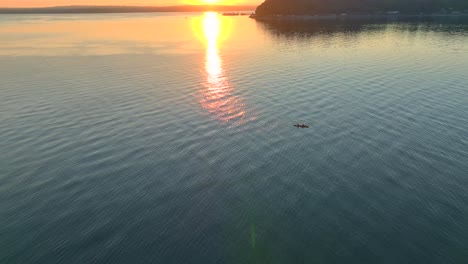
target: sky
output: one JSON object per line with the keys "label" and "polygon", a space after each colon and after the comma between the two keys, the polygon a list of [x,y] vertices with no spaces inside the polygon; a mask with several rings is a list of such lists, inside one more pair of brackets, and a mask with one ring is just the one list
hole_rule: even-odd
{"label": "sky", "polygon": [[138,5],[151,6],[177,5],[192,4],[215,4],[234,5],[238,4],[253,5],[257,5],[264,1],[262,0],[0,0],[0,7],[37,7],[58,6],[81,5],[127,5],[134,6]]}

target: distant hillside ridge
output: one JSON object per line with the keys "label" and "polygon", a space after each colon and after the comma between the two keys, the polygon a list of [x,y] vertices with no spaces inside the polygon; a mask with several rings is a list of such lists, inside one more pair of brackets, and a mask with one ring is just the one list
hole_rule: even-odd
{"label": "distant hillside ridge", "polygon": [[255,10],[255,6],[247,5],[184,5],[180,6],[61,6],[55,7],[33,8],[0,8],[0,14],[56,14],[79,13],[133,13],[156,12],[201,12],[214,11],[218,12],[233,11],[251,11]]}
{"label": "distant hillside ridge", "polygon": [[418,14],[422,13],[426,14],[441,13],[459,13],[468,12],[468,0],[267,0],[256,8],[256,16],[279,15],[311,15],[340,14],[344,13],[351,14],[376,14],[390,12],[397,12],[403,14]]}

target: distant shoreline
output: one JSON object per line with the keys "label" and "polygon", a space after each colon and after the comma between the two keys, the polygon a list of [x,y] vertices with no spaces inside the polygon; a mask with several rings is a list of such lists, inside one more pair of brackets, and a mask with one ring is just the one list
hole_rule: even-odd
{"label": "distant shoreline", "polygon": [[184,5],[182,6],[67,6],[35,8],[0,8],[0,14],[87,14],[110,13],[145,13],[168,12],[221,12],[244,11],[251,11],[255,10],[256,6],[246,5],[231,6],[223,5]]}
{"label": "distant shoreline", "polygon": [[436,13],[438,14],[342,14],[338,15],[334,14],[324,15],[271,15],[259,16],[254,14],[249,17],[258,20],[345,20],[350,19],[354,20],[359,19],[386,19],[391,20],[406,19],[429,18],[468,18],[468,13],[446,14],[442,14]]}

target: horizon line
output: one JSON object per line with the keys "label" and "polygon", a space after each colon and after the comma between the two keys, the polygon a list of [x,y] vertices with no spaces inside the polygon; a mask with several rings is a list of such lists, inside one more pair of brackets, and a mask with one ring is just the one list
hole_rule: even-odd
{"label": "horizon line", "polygon": [[236,6],[243,7],[256,7],[259,5],[245,4],[235,4],[231,5],[219,4],[185,4],[181,5],[72,5],[50,6],[42,6],[20,7],[0,7],[0,9],[34,9],[57,8],[74,8],[105,7],[123,7],[130,8],[128,7],[141,8],[163,8],[186,7],[238,7]]}

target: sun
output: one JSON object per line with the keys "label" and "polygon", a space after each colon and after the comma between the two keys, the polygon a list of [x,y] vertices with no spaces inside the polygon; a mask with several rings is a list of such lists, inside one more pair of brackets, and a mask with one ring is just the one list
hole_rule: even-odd
{"label": "sun", "polygon": [[234,4],[232,3],[236,1],[230,0],[187,0],[186,3],[196,5],[214,5],[230,4]]}
{"label": "sun", "polygon": [[[182,1],[184,4],[193,5],[236,5],[248,2],[248,0],[184,0]],[[257,0],[259,1],[261,0]]]}

